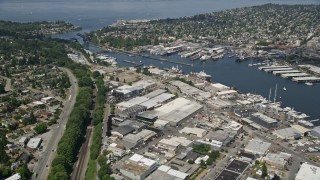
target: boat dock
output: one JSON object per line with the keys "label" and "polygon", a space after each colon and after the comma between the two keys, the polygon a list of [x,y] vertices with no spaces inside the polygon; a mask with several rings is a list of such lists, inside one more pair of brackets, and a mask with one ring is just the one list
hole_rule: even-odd
{"label": "boat dock", "polygon": [[285,68],[276,68],[268,69],[264,69],[265,72],[269,72],[278,71],[293,70],[293,68],[287,67]]}
{"label": "boat dock", "polygon": [[309,77],[296,77],[292,78],[293,81],[300,82],[320,82],[320,77],[316,77],[313,76]]}
{"label": "boat dock", "polygon": [[281,77],[286,78],[302,77],[310,76],[310,74],[304,73],[291,73],[287,74],[282,74]]}
{"label": "boat dock", "polygon": [[129,63],[134,65],[134,67],[138,67],[144,65],[142,63],[138,63],[133,61],[126,60],[123,60],[124,62]]}
{"label": "boat dock", "polygon": [[148,58],[154,60],[162,61],[163,62],[167,62],[180,65],[193,66],[193,64],[191,64],[180,62],[173,61],[162,58],[151,57],[146,55],[140,54],[137,55],[140,56],[144,58]]}
{"label": "boat dock", "polygon": [[288,66],[262,66],[258,68],[259,70],[270,69],[284,68],[288,68]]}
{"label": "boat dock", "polygon": [[301,71],[297,70],[281,70],[283,71],[279,70],[281,71],[273,71],[273,74],[276,75],[286,74],[293,73],[301,73]]}

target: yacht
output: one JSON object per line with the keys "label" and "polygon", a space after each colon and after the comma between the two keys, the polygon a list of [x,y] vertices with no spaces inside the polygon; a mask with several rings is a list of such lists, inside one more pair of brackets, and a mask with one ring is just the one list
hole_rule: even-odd
{"label": "yacht", "polygon": [[196,77],[202,78],[206,80],[210,80],[210,79],[212,76],[208,74],[207,74],[203,71],[198,72],[200,73],[193,73],[198,76]]}
{"label": "yacht", "polygon": [[286,87],[283,87],[283,90],[286,91],[287,90]]}
{"label": "yacht", "polygon": [[306,82],[305,84],[310,86],[313,85],[311,82]]}

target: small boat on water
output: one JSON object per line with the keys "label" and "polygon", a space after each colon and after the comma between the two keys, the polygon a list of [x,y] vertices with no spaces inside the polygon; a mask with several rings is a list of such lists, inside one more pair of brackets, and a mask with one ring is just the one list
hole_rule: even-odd
{"label": "small boat on water", "polygon": [[286,87],[283,87],[283,90],[286,91],[287,90]]}
{"label": "small boat on water", "polygon": [[305,84],[310,86],[313,85],[311,82],[306,82]]}

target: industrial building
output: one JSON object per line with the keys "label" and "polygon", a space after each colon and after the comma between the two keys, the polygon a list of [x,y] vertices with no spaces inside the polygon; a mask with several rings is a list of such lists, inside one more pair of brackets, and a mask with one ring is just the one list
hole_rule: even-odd
{"label": "industrial building", "polygon": [[186,127],[184,128],[178,132],[181,133],[182,133],[190,135],[194,135],[200,138],[201,138],[208,132],[205,130],[200,128],[192,127],[194,128]]}
{"label": "industrial building", "polygon": [[124,121],[118,125],[121,126],[129,126],[133,128],[135,128],[133,129],[137,132],[140,131],[146,127],[147,126],[143,123],[138,121],[132,120],[126,120]]}
{"label": "industrial building", "polygon": [[143,92],[144,89],[140,87],[137,87],[126,85],[122,86],[121,86],[114,90],[112,90],[112,95],[116,97],[117,99],[121,99],[133,97],[138,95]]}
{"label": "industrial building", "polygon": [[116,156],[121,157],[125,155],[126,153],[125,147],[115,143],[111,143],[108,147],[107,149],[111,151],[112,151],[113,155]]}
{"label": "industrial building", "polygon": [[120,169],[120,173],[124,176],[128,177],[129,179],[136,180],[143,180],[157,168],[157,164],[156,161],[146,158],[144,156],[137,154],[135,154],[127,160]]}
{"label": "industrial building", "polygon": [[269,143],[265,142],[258,138],[255,138],[251,140],[247,145],[244,150],[245,152],[250,153],[255,155],[259,155],[261,156],[265,154],[271,145],[271,143]]}
{"label": "industrial building", "polygon": [[310,133],[312,136],[320,138],[320,126],[316,126],[318,127],[315,127],[312,129]]}
{"label": "industrial building", "polygon": [[183,180],[188,178],[189,176],[189,174],[173,169],[171,167],[164,165],[162,165],[154,172],[149,176],[145,179],[148,180],[159,180],[157,179],[166,180]]}
{"label": "industrial building", "polygon": [[133,148],[134,147],[142,144],[143,142],[143,138],[140,136],[136,134],[127,134],[127,135],[123,137],[123,141],[125,142],[124,145],[129,149]]}
{"label": "industrial building", "polygon": [[147,107],[147,109],[151,109],[162,104],[162,103],[166,103],[167,102],[171,99],[175,97],[175,95],[168,93],[163,93],[150,99],[149,100],[142,103],[140,105]]}
{"label": "industrial building", "polygon": [[168,121],[170,125],[175,126],[179,124],[182,121],[191,116],[203,108],[203,106],[193,101],[183,98],[178,98],[158,108],[153,111],[155,114],[161,120]]}
{"label": "industrial building", "polygon": [[140,132],[136,134],[128,134],[125,136],[123,138],[124,145],[129,149],[133,148],[133,147],[141,145],[143,143],[156,135],[156,133],[155,132],[150,130],[145,129]]}
{"label": "industrial building", "polygon": [[225,126],[222,128],[226,131],[232,131],[236,133],[238,136],[243,130],[243,125],[242,125],[235,121],[232,121],[230,122]]}
{"label": "industrial building", "polygon": [[296,139],[300,139],[301,137],[301,133],[295,129],[291,127],[286,128],[277,130],[276,130],[272,133],[278,137],[278,138],[290,140]]}
{"label": "industrial building", "polygon": [[286,153],[282,152],[278,153],[268,153],[263,159],[263,161],[272,166],[274,166],[278,168],[285,168],[288,163],[288,162],[291,158],[291,154]]}
{"label": "industrial building", "polygon": [[279,127],[278,126],[278,122],[277,120],[267,116],[261,113],[258,112],[251,115],[251,120],[256,123],[268,129],[275,128]]}
{"label": "industrial building", "polygon": [[126,119],[133,118],[138,114],[146,111],[148,109],[144,106],[140,105],[135,105],[131,107],[117,113],[117,117],[118,116],[121,118]]}
{"label": "industrial building", "polygon": [[163,149],[171,153],[175,154],[178,149],[182,146],[185,147],[189,146],[189,145],[193,142],[183,137],[172,137],[170,138],[165,138],[160,140],[158,144],[158,147],[161,149]]}
{"label": "industrial building", "polygon": [[229,144],[231,140],[235,139],[236,133],[228,131],[218,130],[219,131],[209,132],[205,139],[207,141],[217,145],[217,147],[225,146]]}
{"label": "industrial building", "polygon": [[156,82],[155,82],[151,80],[139,80],[141,81],[134,82],[132,85],[132,86],[137,87],[143,88],[144,89],[148,91],[153,89],[157,86]]}
{"label": "industrial building", "polygon": [[302,164],[299,171],[298,170],[298,174],[296,176],[295,180],[319,180],[320,178],[320,167],[314,166],[309,164],[305,162],[305,163]]}
{"label": "industrial building", "polygon": [[123,125],[125,126],[120,126],[112,130],[111,133],[113,136],[117,136],[121,138],[122,138],[126,135],[135,131],[136,130],[132,127],[128,125]]}
{"label": "industrial building", "polygon": [[134,106],[139,105],[147,107],[147,109],[151,109],[156,107],[162,104],[167,102],[175,97],[175,95],[169,93],[165,93],[165,90],[160,89],[152,92],[143,96],[136,97],[131,99],[130,100],[119,103],[116,105],[117,109],[121,110],[125,110],[126,109]]}

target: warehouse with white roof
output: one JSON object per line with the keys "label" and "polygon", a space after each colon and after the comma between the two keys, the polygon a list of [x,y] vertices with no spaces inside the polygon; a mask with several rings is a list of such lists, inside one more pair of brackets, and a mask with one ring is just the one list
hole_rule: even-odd
{"label": "warehouse with white roof", "polygon": [[191,116],[195,113],[202,109],[203,107],[202,105],[196,102],[183,98],[178,98],[154,110],[155,115],[158,116],[158,119],[166,121],[168,121],[170,125],[175,126],[179,124],[182,121]]}

